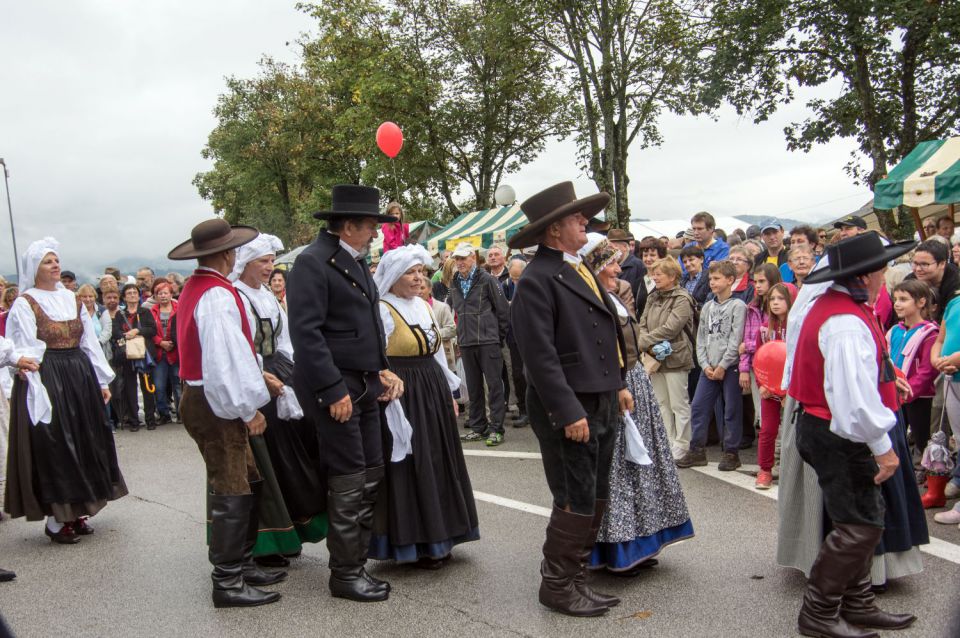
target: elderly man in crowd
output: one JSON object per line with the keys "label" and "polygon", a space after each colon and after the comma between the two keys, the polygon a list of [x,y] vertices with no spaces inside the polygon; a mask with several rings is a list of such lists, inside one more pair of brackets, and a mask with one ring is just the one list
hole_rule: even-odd
{"label": "elderly man in crowd", "polygon": [[503,247],[499,245],[493,245],[487,250],[486,257],[486,270],[501,284],[505,283],[509,277],[508,269],[505,263],[505,251]]}
{"label": "elderly man in crowd", "polygon": [[937,234],[946,239],[948,243],[952,243],[955,231],[955,223],[952,217],[948,215],[944,215],[937,219]]}
{"label": "elderly man in crowd", "polygon": [[[463,436],[461,440],[469,442],[485,440],[487,446],[497,446],[503,442],[506,407],[505,389],[502,376],[503,360],[501,349],[505,342],[509,318],[509,308],[500,283],[493,275],[478,267],[475,247],[468,243],[460,243],[453,252],[457,271],[452,280],[448,301],[458,317],[457,335],[470,403],[468,424],[471,431]],[[490,421],[486,417],[487,399],[489,399]],[[485,392],[484,383],[489,393]]]}
{"label": "elderly man in crowd", "polygon": [[518,346],[526,364],[528,378],[527,407],[533,429],[539,441],[544,469],[554,505],[546,533],[541,570],[540,604],[572,616],[599,616],[620,602],[616,597],[602,594],[588,586],[585,570],[602,520],[609,493],[609,478],[618,414],[633,408],[633,400],[625,386],[624,354],[626,347],[615,307],[590,269],[583,263],[577,251],[586,244],[586,222],[606,206],[610,195],[601,192],[578,200],[571,182],[563,182],[540,192],[522,203],[521,207],[530,222],[509,241],[513,249],[540,244],[536,255],[522,276],[513,299],[511,313]]}
{"label": "elderly man in crowd", "polygon": [[620,265],[621,273],[618,278],[629,283],[635,300],[640,288],[644,283],[644,277],[648,272],[643,262],[635,253],[635,239],[631,232],[621,229],[611,229],[606,236],[612,247],[620,252],[621,258]]}

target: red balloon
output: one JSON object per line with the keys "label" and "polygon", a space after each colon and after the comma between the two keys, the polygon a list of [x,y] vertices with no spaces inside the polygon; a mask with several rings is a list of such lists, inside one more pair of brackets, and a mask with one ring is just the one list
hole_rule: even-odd
{"label": "red balloon", "polygon": [[782,397],[787,394],[781,388],[787,352],[785,341],[770,341],[758,348],[753,358],[755,375],[758,386],[763,387],[776,396]]}
{"label": "red balloon", "polygon": [[376,135],[377,144],[380,150],[390,158],[394,158],[401,150],[403,143],[403,135],[399,126],[392,122],[388,121],[381,124],[378,129]]}

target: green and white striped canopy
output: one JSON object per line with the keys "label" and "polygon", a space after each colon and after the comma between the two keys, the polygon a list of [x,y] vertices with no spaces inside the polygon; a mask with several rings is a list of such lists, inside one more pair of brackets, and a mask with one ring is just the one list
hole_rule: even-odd
{"label": "green and white striped canopy", "polygon": [[874,192],[874,205],[876,209],[886,210],[896,208],[901,205],[918,208],[932,204],[947,204],[960,202],[960,136],[943,140],[922,142],[911,152],[890,172],[888,176],[876,184]]}
{"label": "green and white striped canopy", "polygon": [[487,248],[496,243],[504,243],[528,222],[519,205],[514,205],[481,210],[463,214],[429,238],[427,243],[429,251],[441,251],[448,248],[453,249],[458,243],[467,242],[479,248]]}

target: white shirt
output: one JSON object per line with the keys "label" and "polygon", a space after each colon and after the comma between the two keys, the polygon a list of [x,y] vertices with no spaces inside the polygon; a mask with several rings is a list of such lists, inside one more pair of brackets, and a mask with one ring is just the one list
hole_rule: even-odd
{"label": "white shirt", "polygon": [[[13,343],[18,352],[42,362],[46,347],[46,343],[37,338],[37,330],[36,317],[28,302],[22,295],[28,295],[33,298],[51,321],[68,321],[78,317],[77,299],[75,293],[64,288],[50,291],[31,288],[16,299],[10,310],[7,325],[7,336]],[[115,376],[106,359],[97,337],[90,315],[84,308],[79,314],[84,330],[80,340],[80,347],[90,360],[101,388],[107,388]]]}
{"label": "white shirt", "polygon": [[328,233],[337,237],[341,248],[348,252],[348,253],[355,261],[361,257],[361,253],[348,244],[337,235],[333,233]]}
{"label": "white shirt", "polygon": [[[431,349],[440,337],[430,306],[426,301],[419,297],[405,299],[387,291],[381,298],[381,302],[386,302],[393,306],[408,325],[418,325],[426,331]],[[451,392],[459,388],[461,384],[459,377],[449,370],[443,349],[441,346],[433,356],[443,372]],[[392,334],[396,327],[393,317],[385,303],[379,303],[379,309],[384,331],[385,342]]]}
{"label": "white shirt", "polygon": [[258,361],[251,351],[250,345],[242,331],[240,313],[234,297],[228,290],[218,286],[207,290],[200,298],[194,311],[194,316],[198,329],[202,353],[201,366],[203,377],[200,381],[187,381],[187,385],[203,387],[206,399],[214,414],[225,420],[241,419],[245,422],[252,420],[257,410],[269,402],[270,398]]}
{"label": "white shirt", "polygon": [[256,335],[256,317],[252,311],[251,304],[261,318],[270,319],[275,332],[282,317],[282,324],[276,335],[276,351],[281,352],[288,357],[290,361],[294,362],[294,355],[292,343],[289,334],[289,325],[287,315],[280,306],[274,294],[264,285],[255,289],[238,279],[233,285],[241,292],[240,296],[246,309],[248,322],[252,335]]}
{"label": "white shirt", "polygon": [[824,359],[824,387],[827,403],[832,416],[830,430],[838,436],[855,442],[866,443],[874,455],[878,456],[890,450],[892,446],[888,431],[896,425],[896,415],[882,403],[878,389],[878,370],[876,346],[870,330],[863,320],[853,315],[845,314],[831,317],[821,326],[818,336],[818,344]]}

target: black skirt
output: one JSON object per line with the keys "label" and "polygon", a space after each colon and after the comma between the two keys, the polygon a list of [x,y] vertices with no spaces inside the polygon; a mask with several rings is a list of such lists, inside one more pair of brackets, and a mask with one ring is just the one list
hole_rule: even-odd
{"label": "black skirt", "polygon": [[115,500],[127,494],[127,488],[119,468],[112,430],[108,423],[99,385],[92,364],[80,348],[59,350],[46,349],[39,373],[52,405],[52,422],[32,425],[27,407],[27,383],[19,378],[15,379],[11,405],[11,424],[4,509],[14,518],[24,516],[30,521],[53,515],[60,522],[68,522],[97,513],[108,501]]}
{"label": "black skirt", "polygon": [[[433,356],[390,358],[390,369],[404,382],[404,394],[400,400],[405,414],[412,427],[412,453],[401,462],[386,464],[386,482],[378,502],[374,533],[371,542],[369,558],[412,562],[424,557],[439,559],[449,554],[454,544],[479,539],[478,519],[471,485],[463,455],[449,387],[441,369]],[[390,459],[392,442],[385,427],[384,457]]]}
{"label": "black skirt", "polygon": [[[326,510],[326,495],[325,474],[321,466],[318,440],[315,429],[306,420],[282,421],[277,414],[277,399],[273,398],[261,410],[268,424],[263,436],[267,446],[274,473],[288,511],[294,522],[304,521]],[[278,377],[285,385],[292,386],[293,364],[283,353],[277,353],[264,359],[264,369]]]}

